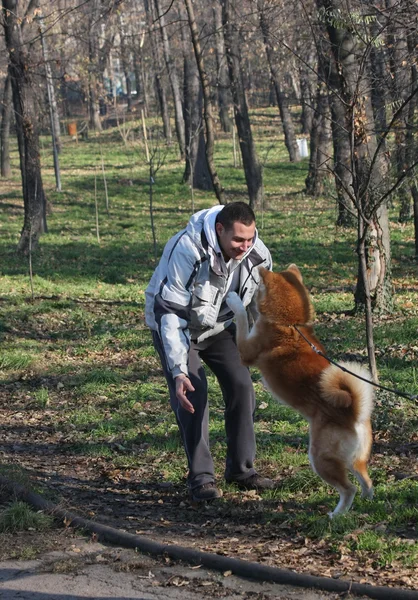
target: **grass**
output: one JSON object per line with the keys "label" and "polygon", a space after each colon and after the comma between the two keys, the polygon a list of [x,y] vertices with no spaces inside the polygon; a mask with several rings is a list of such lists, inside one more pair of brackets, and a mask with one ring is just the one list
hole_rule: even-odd
{"label": "grass", "polygon": [[13,350],[9,351],[6,350],[0,358],[0,369],[4,371],[22,370],[29,367],[35,358],[29,354],[22,351],[17,350]]}
{"label": "grass", "polygon": [[14,501],[10,505],[0,512],[0,533],[15,533],[27,530],[36,530],[41,531],[50,528],[53,522],[53,518],[41,512],[36,512],[28,505],[24,502],[20,501]]}
{"label": "grass", "polygon": [[[52,154],[46,137],[42,154],[44,184],[52,210],[48,216],[49,233],[41,238],[41,245],[33,260],[35,298],[32,302],[27,260],[15,252],[23,217],[16,147],[12,152],[13,178],[0,188],[0,260],[2,275],[0,282],[0,395],[2,411],[22,414],[23,422],[36,417],[47,424],[52,435],[64,437],[67,450],[81,457],[101,458],[120,468],[135,468],[145,464],[144,481],[164,480],[178,484],[184,482],[186,464],[174,416],[168,405],[166,385],[143,320],[144,291],[155,266],[148,208],[147,170],[140,146],[125,148],[114,129],[100,135],[110,198],[109,215],[104,210],[104,191],[98,178],[100,245],[96,239],[94,201],[94,167],[100,155],[98,137],[76,145],[67,137],[60,158],[63,192],[54,191]],[[337,503],[336,495],[309,469],[307,453],[308,434],[306,422],[288,408],[277,404],[263,388],[258,373],[253,371],[257,400],[256,425],[258,449],[257,464],[263,473],[280,479],[280,489],[267,493],[257,515],[266,523],[285,523],[296,535],[328,538],[359,559],[372,552],[380,566],[396,559],[412,564],[417,558],[416,532],[418,489],[416,475],[417,413],[415,404],[385,392],[377,392],[374,416],[375,444],[371,468],[376,487],[376,500],[367,503],[357,496],[351,514],[331,521],[325,516]],[[312,294],[317,314],[317,332],[331,358],[338,360],[350,355],[366,360],[363,318],[350,316],[357,271],[354,229],[342,230],[335,226],[336,209],[332,197],[308,198],[303,192],[307,161],[294,165],[287,163],[282,135],[266,116],[258,116],[257,143],[264,165],[266,200],[263,215],[258,214],[259,234],[272,251],[275,268],[281,269],[291,262],[297,263]],[[418,310],[412,223],[398,225],[395,206],[392,211],[393,269],[396,291],[394,315],[375,321],[378,368],[382,384],[413,394],[418,394],[417,357]],[[154,185],[155,219],[159,255],[168,238],[187,223],[191,210],[190,190],[181,184],[182,168],[172,147]],[[215,378],[208,372],[211,413],[210,434],[217,474],[225,491],[233,495],[232,488],[222,483],[225,453],[222,400]],[[247,199],[243,170],[234,168],[231,139],[220,135],[216,158],[219,175],[230,199]],[[217,203],[213,194],[195,191],[195,211]],[[288,507],[284,514],[276,508],[283,503]]]}

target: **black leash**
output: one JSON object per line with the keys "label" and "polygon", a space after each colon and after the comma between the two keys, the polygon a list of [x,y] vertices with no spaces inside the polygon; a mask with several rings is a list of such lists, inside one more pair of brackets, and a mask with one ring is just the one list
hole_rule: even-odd
{"label": "black leash", "polygon": [[357,378],[378,388],[395,394],[406,399],[414,401],[418,401],[418,395],[413,395],[407,394],[398,390],[389,388],[376,383],[360,376],[352,372],[346,368],[331,359],[327,356],[314,345],[299,329],[296,325],[293,325],[294,328],[309,345],[313,349],[315,353],[323,357],[330,363],[336,366],[343,371],[348,373]]}

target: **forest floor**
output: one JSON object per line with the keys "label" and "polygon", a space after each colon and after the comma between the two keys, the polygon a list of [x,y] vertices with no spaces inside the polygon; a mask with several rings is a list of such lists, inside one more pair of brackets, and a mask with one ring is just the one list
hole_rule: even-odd
{"label": "forest floor", "polygon": [[[125,469],[116,468],[111,461],[103,458],[80,456],[64,444],[57,444],[56,430],[51,425],[49,411],[32,412],[30,417],[15,405],[11,411],[3,401],[1,412],[4,435],[0,448],[3,466],[7,466],[18,465],[33,488],[60,506],[99,523],[140,535],[165,544],[175,544],[313,575],[347,579],[362,583],[413,589],[418,587],[418,574],[414,566],[401,568],[397,562],[387,568],[379,568],[365,557],[361,563],[342,551],[342,547],[326,539],[301,538],[285,523],[267,523],[260,511],[268,511],[271,503],[254,492],[228,491],[220,501],[202,506],[193,505],[188,499],[185,486],[158,480],[158,472],[154,484],[142,481],[139,468]],[[74,534],[63,525],[63,529],[39,532],[31,531],[13,535],[13,542],[7,542],[7,534],[1,534],[0,560],[33,558],[53,550],[63,550],[74,554]],[[417,469],[413,465],[417,444],[398,449],[399,460],[410,474]],[[415,543],[418,531],[414,530],[400,532],[406,542]],[[283,503],[280,510],[286,511],[294,508]],[[4,400],[8,390],[3,388],[1,394]],[[270,597],[253,595],[256,599]],[[106,562],[114,563],[113,556]],[[329,597],[324,594],[316,597]]]}
{"label": "forest floor", "polygon": [[[211,415],[210,442],[222,499],[203,508],[190,504],[185,481],[187,466],[175,418],[169,406],[165,381],[143,319],[144,291],[155,267],[154,251],[161,252],[166,239],[186,225],[191,212],[214,205],[213,193],[196,191],[192,199],[182,180],[183,169],[173,145],[153,185],[157,245],[150,224],[149,169],[140,137],[142,126],[138,121],[131,146],[123,143],[118,128],[76,143],[68,135],[60,159],[64,191],[55,192],[52,152],[45,137],[43,155],[45,179],[51,208],[48,217],[49,234],[43,236],[39,250],[32,256],[30,280],[28,262],[14,252],[24,219],[16,145],[13,152],[14,180],[0,182],[0,217],[0,474],[26,479],[33,489],[58,505],[97,522],[167,544],[175,544],[311,575],[410,590],[418,589],[418,416],[415,403],[378,390],[373,415],[374,439],[370,470],[376,493],[372,503],[356,496],[351,512],[330,522],[327,514],[337,505],[336,493],[311,471],[308,456],[308,428],[305,419],[273,400],[262,386],[258,372],[252,373],[256,394],[257,468],[262,475],[277,479],[279,489],[261,494],[240,492],[222,479],[226,449],[222,394],[214,377],[207,372]],[[259,219],[260,234],[271,251],[277,270],[293,261],[301,267],[317,313],[315,328],[330,357],[339,360],[367,360],[363,316],[353,314],[353,287],[357,278],[356,231],[335,227],[335,202],[332,194],[316,199],[303,194],[308,161],[289,165],[275,107],[255,114],[259,148],[264,161],[266,204]],[[412,394],[417,394],[418,312],[413,223],[399,223],[393,208],[391,226],[393,279],[396,290],[394,314],[374,319],[374,336],[381,384]],[[71,553],[71,533],[65,529],[0,536],[0,559],[31,559],[60,545]],[[222,135],[217,146],[217,165],[229,199],[246,199],[244,171],[234,166],[232,140]],[[106,178],[99,187],[96,167],[105,164]],[[98,225],[95,200],[100,205]],[[106,190],[111,204],[105,208]]]}

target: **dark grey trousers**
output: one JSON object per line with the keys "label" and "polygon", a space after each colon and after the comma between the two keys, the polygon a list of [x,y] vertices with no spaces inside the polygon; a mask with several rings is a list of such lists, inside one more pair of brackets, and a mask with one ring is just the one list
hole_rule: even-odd
{"label": "dark grey trousers", "polygon": [[154,345],[159,355],[170,393],[170,403],[175,414],[186,453],[189,467],[188,484],[193,489],[206,483],[214,481],[214,466],[209,447],[209,412],[206,375],[201,360],[209,367],[216,377],[221,387],[225,406],[225,424],[227,447],[225,477],[228,481],[245,479],[256,472],[253,466],[256,448],[254,429],[255,394],[249,371],[241,362],[235,339],[235,324],[221,333],[198,344],[192,342],[189,354],[189,378],[196,391],[188,393],[188,397],[195,410],[193,415],[182,408],[175,394],[175,382],[168,369],[164,351],[158,332],[152,332]]}

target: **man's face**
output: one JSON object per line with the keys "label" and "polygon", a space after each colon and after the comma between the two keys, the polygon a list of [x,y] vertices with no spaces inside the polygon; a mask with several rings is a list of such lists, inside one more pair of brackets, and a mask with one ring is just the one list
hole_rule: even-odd
{"label": "man's face", "polygon": [[245,225],[238,221],[233,223],[232,229],[226,230],[221,223],[216,223],[216,231],[218,236],[219,244],[223,253],[225,260],[233,259],[240,260],[251,246],[252,246],[255,234],[255,221],[250,225]]}

